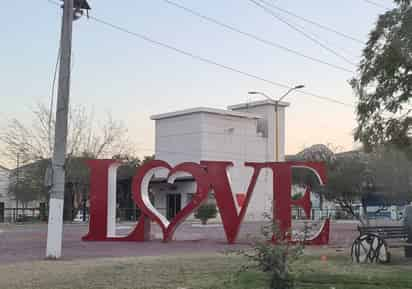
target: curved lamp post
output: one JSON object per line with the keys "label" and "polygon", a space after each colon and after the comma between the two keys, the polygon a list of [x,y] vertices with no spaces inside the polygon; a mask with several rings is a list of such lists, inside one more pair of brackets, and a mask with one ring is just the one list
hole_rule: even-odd
{"label": "curved lamp post", "polygon": [[275,161],[279,161],[279,126],[278,107],[280,102],[287,96],[292,92],[296,90],[301,89],[305,87],[304,85],[298,85],[291,88],[279,98],[277,100],[273,98],[262,92],[256,91],[249,91],[248,94],[257,95],[261,95],[265,97],[267,99],[275,102],[275,118],[276,120],[275,124],[276,146],[275,157]]}

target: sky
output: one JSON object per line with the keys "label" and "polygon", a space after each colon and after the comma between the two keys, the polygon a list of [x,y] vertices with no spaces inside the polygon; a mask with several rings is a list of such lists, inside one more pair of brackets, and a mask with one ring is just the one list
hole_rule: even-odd
{"label": "sky", "polygon": [[[123,121],[129,132],[138,154],[147,155],[153,153],[154,139],[154,124],[149,116],[170,111],[201,106],[224,108],[228,105],[262,99],[246,93],[252,90],[258,90],[276,98],[286,92],[283,88],[211,65],[163,48],[95,22],[84,17],[74,23],[71,103],[84,105],[88,110],[94,112],[96,121],[110,112],[114,119]],[[198,18],[168,4],[163,0],[125,0],[119,1],[89,0],[92,15],[132,31],[214,61],[260,77],[291,86],[304,83],[307,91],[355,105],[356,99],[348,83],[355,74],[336,69],[263,44]],[[53,72],[57,54],[61,21],[61,9],[46,0],[21,0],[17,1],[3,1],[0,25],[0,129],[4,129],[10,119],[15,118],[30,124],[33,109],[38,102],[49,104]],[[353,141],[353,131],[356,126],[354,107],[340,105],[299,93],[292,93],[286,100],[291,103],[286,116],[286,154],[293,154],[310,145],[319,143],[330,144],[343,150],[350,150],[357,146]],[[244,31],[353,71],[357,68],[317,45],[247,0],[171,0]],[[266,0],[285,9],[348,34],[365,42],[378,17],[385,9],[361,0],[332,1],[328,0]],[[300,27],[355,63],[359,62],[364,45],[322,30],[287,15],[275,12]],[[390,0],[374,0],[381,5],[391,6]]]}

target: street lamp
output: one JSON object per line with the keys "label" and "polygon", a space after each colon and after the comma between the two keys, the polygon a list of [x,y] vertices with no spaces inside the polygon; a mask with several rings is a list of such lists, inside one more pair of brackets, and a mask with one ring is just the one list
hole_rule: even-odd
{"label": "street lamp", "polygon": [[248,94],[255,95],[261,95],[265,97],[267,99],[271,101],[274,101],[275,107],[275,120],[276,118],[275,124],[276,146],[275,161],[279,161],[279,126],[278,107],[280,102],[293,91],[304,88],[305,86],[301,84],[290,88],[290,89],[279,98],[277,100],[273,98],[262,92],[256,91],[249,91]]}

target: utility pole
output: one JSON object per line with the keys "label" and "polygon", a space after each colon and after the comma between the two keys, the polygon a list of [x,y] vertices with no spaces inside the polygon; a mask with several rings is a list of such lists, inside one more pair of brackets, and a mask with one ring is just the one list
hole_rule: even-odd
{"label": "utility pole", "polygon": [[90,8],[86,0],[63,0],[63,13],[60,44],[60,59],[56,115],[55,134],[54,146],[52,162],[52,180],[50,193],[49,210],[46,257],[50,259],[57,259],[61,257],[62,245],[63,223],[64,198],[65,180],[65,164],[68,124],[69,101],[70,93],[71,55],[73,21],[79,18],[83,15],[83,9],[89,10]]}
{"label": "utility pole", "polygon": [[60,58],[58,85],[58,94],[56,114],[55,135],[52,163],[52,185],[50,193],[49,210],[46,257],[52,259],[57,259],[61,257],[62,244],[63,224],[64,195],[65,181],[65,161],[67,137],[70,88],[71,49],[72,41],[72,31],[74,12],[74,0],[64,0],[63,9],[63,15],[61,32],[60,49],[61,53]]}

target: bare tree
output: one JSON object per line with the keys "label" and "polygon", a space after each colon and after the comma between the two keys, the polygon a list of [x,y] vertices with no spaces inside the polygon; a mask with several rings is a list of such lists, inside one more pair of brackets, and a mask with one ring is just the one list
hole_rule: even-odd
{"label": "bare tree", "polygon": [[[18,163],[17,168],[14,172],[14,177],[9,191],[15,198],[23,202],[37,199],[42,195],[46,200],[47,189],[42,186],[47,165],[50,161],[53,152],[55,121],[46,105],[39,103],[33,111],[33,117],[30,124],[26,124],[17,119],[12,119],[0,134],[0,145],[3,157],[11,164]],[[120,155],[131,154],[132,145],[128,138],[127,130],[122,122],[113,120],[109,113],[101,124],[94,118],[94,114],[89,112],[82,106],[71,106],[69,116],[69,126],[66,163],[66,180],[68,204],[78,203],[79,196],[84,196],[88,185],[88,171],[83,161],[86,158],[110,158],[114,155]]]}
{"label": "bare tree", "polygon": [[[113,155],[118,154],[129,154],[131,150],[131,146],[128,137],[127,130],[122,122],[113,120],[112,116],[108,113],[105,120],[99,126],[99,122],[94,119],[93,113],[89,113],[83,106],[72,106],[69,115],[69,129],[67,147],[67,158],[85,156],[95,158],[109,158]],[[44,104],[39,103],[33,111],[33,120],[29,126],[17,119],[12,119],[2,133],[0,133],[0,141],[3,145],[3,155],[9,162],[14,163],[18,155],[22,164],[44,159],[51,159],[54,142],[54,132],[55,120],[51,115],[49,109]]]}

